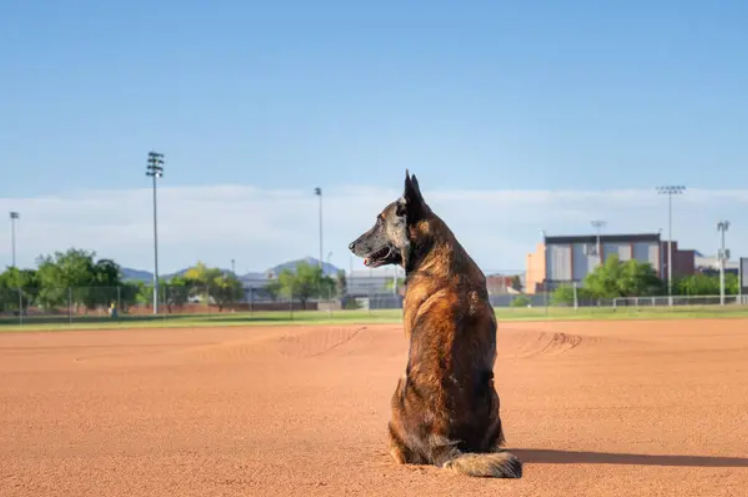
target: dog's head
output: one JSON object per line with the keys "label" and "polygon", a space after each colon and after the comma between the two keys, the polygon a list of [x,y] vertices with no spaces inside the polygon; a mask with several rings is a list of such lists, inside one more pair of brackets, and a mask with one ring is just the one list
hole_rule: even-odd
{"label": "dog's head", "polygon": [[397,265],[403,265],[408,258],[411,242],[409,228],[426,214],[428,208],[424,201],[415,175],[411,176],[406,169],[405,185],[403,195],[399,198],[385,207],[377,216],[374,226],[348,245],[350,249],[356,256],[364,258],[364,265],[372,268],[390,264]]}

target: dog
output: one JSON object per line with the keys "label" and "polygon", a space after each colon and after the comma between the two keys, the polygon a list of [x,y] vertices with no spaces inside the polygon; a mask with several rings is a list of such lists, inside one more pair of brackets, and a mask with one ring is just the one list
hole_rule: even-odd
{"label": "dog", "polygon": [[388,424],[389,453],[398,464],[428,464],[475,477],[522,478],[522,463],[517,456],[501,449],[505,440],[500,414],[500,401],[494,385],[493,367],[496,359],[496,317],[488,298],[485,276],[458,241],[444,221],[433,212],[424,200],[416,177],[407,170],[403,195],[385,207],[377,216],[374,226],[348,245],[349,250],[371,268],[387,265],[401,265],[406,273],[403,318],[405,334],[410,346],[405,374],[399,379],[391,401],[391,418]]}

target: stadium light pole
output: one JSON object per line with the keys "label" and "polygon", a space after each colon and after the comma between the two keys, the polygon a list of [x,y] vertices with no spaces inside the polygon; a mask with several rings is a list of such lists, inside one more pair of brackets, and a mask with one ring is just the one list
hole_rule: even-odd
{"label": "stadium light pole", "polygon": [[669,304],[671,307],[673,302],[672,299],[672,195],[681,194],[686,190],[686,186],[670,185],[665,186],[660,186],[656,188],[658,194],[664,194],[668,195],[668,290]]}
{"label": "stadium light pole", "polygon": [[548,261],[547,250],[547,234],[545,229],[541,229],[541,235],[543,239],[543,253],[544,257],[543,266],[544,269],[543,274],[543,281],[542,286],[544,294],[544,303],[546,315],[548,312],[548,269],[547,265]]}
{"label": "stadium light pole", "polygon": [[153,219],[154,241],[154,274],[153,278],[154,282],[153,295],[153,313],[158,315],[159,293],[158,249],[157,212],[157,179],[163,176],[164,155],[153,151],[148,154],[147,168],[146,175],[152,178],[153,200]]}
{"label": "stadium light pole", "polygon": [[20,213],[13,211],[9,213],[11,225],[11,247],[12,251],[11,252],[12,258],[11,267],[16,268],[16,251],[15,228],[15,224],[20,217]]}
{"label": "stadium light pole", "polygon": [[323,260],[323,226],[322,203],[322,191],[321,187],[316,187],[314,191],[315,195],[319,197],[319,264],[320,268],[324,271]]}
{"label": "stadium light pole", "polygon": [[599,260],[599,264],[602,265],[603,263],[602,257],[601,236],[601,230],[607,223],[603,220],[592,220],[591,225],[596,229],[597,237],[597,241],[596,245],[597,255]]}
{"label": "stadium light pole", "polygon": [[730,224],[729,220],[723,220],[717,223],[717,228],[721,233],[721,247],[719,251],[720,281],[720,305],[725,306],[725,267],[727,259],[729,259],[729,251],[725,247],[725,236],[726,232],[729,228]]}

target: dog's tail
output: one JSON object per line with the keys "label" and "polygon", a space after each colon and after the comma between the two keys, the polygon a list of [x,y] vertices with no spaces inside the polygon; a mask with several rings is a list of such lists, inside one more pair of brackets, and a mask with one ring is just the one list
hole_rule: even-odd
{"label": "dog's tail", "polygon": [[511,478],[521,478],[522,474],[522,463],[514,454],[504,451],[499,452],[487,453],[465,453],[457,452],[448,460],[442,464],[442,467],[449,469],[461,474],[476,477]]}

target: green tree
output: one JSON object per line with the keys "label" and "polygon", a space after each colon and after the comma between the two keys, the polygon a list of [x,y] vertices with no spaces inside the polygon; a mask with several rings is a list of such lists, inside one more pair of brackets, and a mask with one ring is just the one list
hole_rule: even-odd
{"label": "green tree", "polygon": [[[700,273],[674,279],[673,286],[673,293],[677,295],[693,296],[720,295],[720,279],[719,274],[707,274]],[[739,276],[728,272],[725,276],[725,293],[728,295],[737,295],[739,292]]]}
{"label": "green tree", "polygon": [[510,303],[510,307],[527,307],[531,304],[531,300],[528,296],[524,295],[517,295],[519,296],[513,298]]}
{"label": "green tree", "polygon": [[122,283],[122,275],[120,266],[111,259],[95,259],[96,253],[70,247],[66,252],[56,252],[52,255],[42,256],[37,259],[38,268],[37,273],[40,287],[38,301],[42,305],[46,307],[60,306],[70,304],[76,307],[83,306],[87,309],[92,309],[98,306],[107,306],[112,302],[116,302],[118,293],[117,289]]}
{"label": "green tree", "polygon": [[276,302],[279,296],[283,295],[283,287],[278,278],[271,280],[265,285],[263,289],[266,294],[270,297],[271,301]]}
{"label": "green tree", "polygon": [[653,296],[661,294],[663,290],[663,282],[658,276],[654,268],[648,263],[633,259],[622,263],[621,279],[619,285],[621,296],[627,297],[632,296]]}
{"label": "green tree", "polygon": [[[567,306],[572,306],[574,303],[574,287],[571,285],[565,285],[557,288],[550,294],[550,301],[552,305]],[[593,295],[591,293],[587,288],[578,285],[576,290],[577,304],[582,305],[594,299]]]}
{"label": "green tree", "polygon": [[511,283],[510,287],[514,290],[520,292],[521,292],[523,288],[520,276],[518,275],[514,275],[511,279]]}
{"label": "green tree", "polygon": [[10,267],[0,274],[0,312],[7,311],[17,311],[21,305],[25,309],[29,307],[37,298],[39,293],[39,283],[37,271],[28,269],[19,269],[15,267]]}
{"label": "green tree", "polygon": [[640,296],[648,296],[660,294],[662,290],[662,282],[650,264],[631,259],[622,263],[617,255],[608,258],[603,266],[598,266],[592,273],[588,274],[584,281],[584,286],[593,298],[598,298],[610,299],[619,297]]}
{"label": "green tree", "polygon": [[73,289],[73,295],[88,309],[93,309],[99,306],[109,306],[112,302],[116,302],[120,293],[118,290],[121,284],[122,275],[121,268],[117,263],[110,259],[100,259],[94,263],[90,277],[90,282],[86,287]]}
{"label": "green tree", "polygon": [[190,285],[196,293],[202,295],[204,299],[207,303],[214,302],[218,305],[220,311],[227,305],[240,301],[244,296],[243,286],[238,278],[233,273],[224,273],[220,269],[209,267],[202,262],[197,262],[199,263],[185,273],[184,278],[190,282]]}
{"label": "green tree", "polygon": [[191,281],[194,286],[195,294],[201,296],[206,302],[209,301],[210,295],[210,286],[213,279],[221,275],[221,271],[218,269],[209,267],[200,260],[196,265],[186,271],[184,275],[184,279]]}
{"label": "green tree", "polygon": [[193,294],[197,285],[196,281],[182,275],[174,275],[169,281],[165,281],[160,285],[163,289],[163,295],[164,303],[167,308],[167,312],[171,313],[174,306],[182,306],[188,303],[190,298]]}
{"label": "green tree", "polygon": [[210,293],[213,299],[221,312],[225,306],[242,300],[244,293],[243,285],[234,273],[225,273],[214,278],[210,284]]}
{"label": "green tree", "polygon": [[338,270],[336,277],[336,283],[337,297],[341,298],[347,295],[347,278],[344,270]]}
{"label": "green tree", "polygon": [[740,295],[740,280],[739,275],[731,273],[725,274],[725,293],[731,295]]}
{"label": "green tree", "polygon": [[[147,302],[149,296],[152,300],[152,291],[151,287],[147,287],[145,283],[141,281],[124,281],[119,287],[119,301],[120,311],[124,313],[128,312],[129,308],[137,304],[143,304]],[[145,292],[149,292],[147,296]]]}
{"label": "green tree", "polygon": [[94,280],[95,253],[72,248],[64,252],[56,252],[52,255],[43,256],[38,258],[38,274],[41,287],[39,299],[44,306],[52,307],[68,304],[81,305],[84,300],[80,290],[93,284]]}
{"label": "green tree", "polygon": [[309,299],[321,297],[325,298],[330,295],[335,286],[334,280],[328,276],[324,276],[321,268],[316,265],[310,265],[307,261],[302,261],[296,265],[295,272],[289,269],[285,269],[279,274],[277,279],[279,283],[282,294],[292,299],[298,299],[302,305],[302,309],[306,309],[306,305]]}

